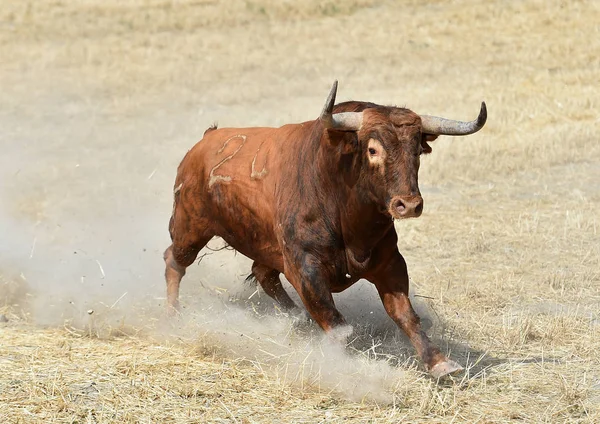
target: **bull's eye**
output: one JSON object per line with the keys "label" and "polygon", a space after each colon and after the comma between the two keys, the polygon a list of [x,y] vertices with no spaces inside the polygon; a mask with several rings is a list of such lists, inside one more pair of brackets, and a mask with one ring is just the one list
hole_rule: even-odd
{"label": "bull's eye", "polygon": [[385,166],[384,162],[386,157],[386,152],[381,143],[381,142],[374,138],[370,138],[366,147],[368,152],[367,159],[371,165],[380,169],[380,172],[384,172]]}

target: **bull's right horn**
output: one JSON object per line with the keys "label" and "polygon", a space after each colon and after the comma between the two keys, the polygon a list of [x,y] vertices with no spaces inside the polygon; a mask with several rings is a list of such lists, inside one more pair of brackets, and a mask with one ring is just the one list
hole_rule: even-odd
{"label": "bull's right horn", "polygon": [[487,118],[487,110],[485,102],[482,102],[480,112],[478,116],[475,120],[466,122],[453,120],[435,116],[421,115],[423,133],[438,135],[467,135],[472,134],[480,130],[485,125]]}
{"label": "bull's right horn", "polygon": [[356,131],[360,130],[362,126],[363,114],[362,112],[346,112],[333,114],[333,109],[335,102],[338,82],[335,80],[319,119],[326,128],[349,131]]}

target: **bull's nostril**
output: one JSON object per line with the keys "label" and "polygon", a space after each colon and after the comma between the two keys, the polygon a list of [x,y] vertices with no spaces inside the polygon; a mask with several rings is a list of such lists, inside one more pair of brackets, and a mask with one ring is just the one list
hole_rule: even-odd
{"label": "bull's nostril", "polygon": [[402,197],[398,196],[399,197],[394,197],[389,206],[389,213],[393,215],[397,219],[403,218],[416,217],[420,216],[423,210],[423,199],[419,196],[406,196]]}
{"label": "bull's nostril", "polygon": [[402,215],[403,214],[406,212],[406,206],[403,201],[398,199],[395,204],[395,208],[398,212],[398,213]]}
{"label": "bull's nostril", "polygon": [[415,213],[418,215],[420,215],[422,212],[423,208],[423,204],[422,202],[418,204],[415,209]]}

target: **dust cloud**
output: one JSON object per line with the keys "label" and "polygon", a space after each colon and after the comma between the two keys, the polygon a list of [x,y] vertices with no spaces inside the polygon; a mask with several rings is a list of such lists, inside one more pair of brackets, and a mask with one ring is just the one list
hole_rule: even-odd
{"label": "dust cloud", "polygon": [[[200,344],[230,358],[245,358],[257,362],[286,383],[338,391],[355,401],[367,397],[390,402],[393,390],[407,378],[402,366],[414,364],[412,349],[385,312],[373,286],[363,281],[334,298],[354,330],[347,347],[333,342],[304,316],[294,317],[282,313],[263,292],[243,281],[250,271],[250,260],[232,251],[203,249],[202,259],[190,267],[182,283],[183,316],[169,323],[164,316],[165,292],[162,253],[169,244],[167,227],[172,205],[172,186],[178,162],[211,122],[219,121],[226,125],[229,117],[236,113],[236,120],[243,121],[243,107],[202,104],[186,110],[154,102],[125,115],[109,99],[91,98],[80,89],[57,85],[31,94],[21,94],[20,102],[5,103],[1,117],[0,216],[0,290],[0,300],[37,325],[61,326],[105,336],[107,330],[133,331]],[[431,320],[427,306],[416,301],[416,307],[423,319]],[[276,125],[269,113],[266,109],[263,124]],[[217,249],[222,244],[216,238],[208,246]],[[286,289],[299,304],[297,296],[286,282]],[[260,116],[249,116],[251,126]],[[315,114],[321,100],[315,98]]]}

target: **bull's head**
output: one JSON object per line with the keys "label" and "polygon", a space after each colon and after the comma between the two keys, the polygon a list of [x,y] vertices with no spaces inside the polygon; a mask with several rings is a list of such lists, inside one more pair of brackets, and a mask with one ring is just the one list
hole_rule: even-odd
{"label": "bull's head", "polygon": [[341,131],[351,131],[356,133],[355,154],[359,155],[360,167],[359,181],[373,199],[383,207],[395,219],[421,216],[423,208],[423,201],[418,185],[418,173],[420,162],[420,155],[430,153],[432,149],[428,143],[436,139],[440,135],[468,135],[476,132],[484,126],[487,118],[486,106],[483,102],[478,118],[470,122],[463,122],[432,116],[418,115],[407,109],[383,107],[368,108],[361,112],[353,112],[333,113],[338,81],[335,81],[321,115],[320,120],[326,128]]}

